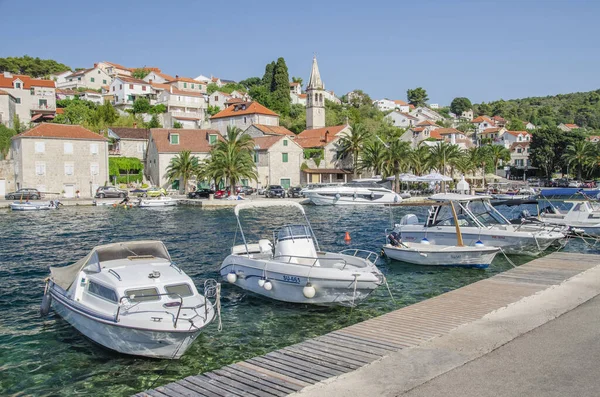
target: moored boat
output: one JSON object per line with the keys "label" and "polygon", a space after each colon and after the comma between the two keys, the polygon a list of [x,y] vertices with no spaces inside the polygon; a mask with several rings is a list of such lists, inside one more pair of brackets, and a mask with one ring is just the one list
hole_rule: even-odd
{"label": "moored boat", "polygon": [[[207,298],[199,293],[191,279],[173,263],[164,244],[159,241],[133,241],[97,246],[87,255],[72,265],[64,267],[50,267],[51,276],[48,278],[41,311],[42,315],[47,314],[51,305],[58,314],[85,336],[104,347],[126,354],[159,358],[176,359],[182,356],[199,334],[215,317],[215,307]],[[205,295],[218,297],[220,286],[214,280],[205,282]]]}
{"label": "moored boat", "polygon": [[8,204],[12,211],[35,211],[54,210],[58,209],[61,204],[58,200],[52,200],[45,202],[32,202],[28,201],[22,202],[15,202]]}
{"label": "moored boat", "polygon": [[147,198],[140,198],[139,201],[138,206],[142,208],[147,207],[166,207],[175,206],[178,204],[178,200],[171,197],[165,196],[159,196],[161,197],[145,199]]}
{"label": "moored boat", "polygon": [[393,191],[371,181],[365,182],[351,182],[340,185],[326,186],[303,190],[303,195],[315,205],[377,205],[396,204],[402,202],[402,197]]}

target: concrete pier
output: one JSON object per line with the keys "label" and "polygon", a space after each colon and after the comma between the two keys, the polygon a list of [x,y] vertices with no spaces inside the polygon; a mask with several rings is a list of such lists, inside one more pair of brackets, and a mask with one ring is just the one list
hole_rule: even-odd
{"label": "concrete pier", "polygon": [[441,375],[489,353],[501,346],[575,308],[600,294],[600,256],[571,253],[553,253],[503,273],[427,300],[280,350],[200,375],[194,376],[137,394],[138,396],[281,396],[296,393],[300,396],[397,396],[415,388]]}

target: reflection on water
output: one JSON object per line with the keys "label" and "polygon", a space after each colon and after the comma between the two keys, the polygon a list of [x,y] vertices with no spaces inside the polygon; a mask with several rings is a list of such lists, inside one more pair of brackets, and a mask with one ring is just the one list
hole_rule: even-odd
{"label": "reflection on water", "polygon": [[[378,265],[387,277],[397,304],[392,302],[382,287],[356,309],[315,307],[270,301],[228,285],[223,285],[223,331],[218,333],[214,324],[208,328],[179,361],[156,360],[124,356],[97,346],[82,336],[53,312],[46,318],[39,318],[39,307],[48,266],[70,264],[83,256],[96,245],[125,240],[156,239],[164,241],[174,260],[200,287],[206,278],[217,278],[219,265],[228,253],[236,235],[236,222],[231,208],[214,210],[189,207],[157,209],[124,209],[85,207],[68,207],[60,210],[36,213],[0,212],[0,312],[0,395],[128,395],[150,387],[160,374],[157,385],[258,355],[328,332],[437,295],[511,268],[504,258],[498,256],[488,270],[454,268],[432,269],[383,260]],[[422,219],[427,208],[400,207],[392,209],[355,207],[310,207],[306,210],[323,250],[336,251],[351,247],[380,251],[391,216],[396,220],[408,212],[416,212]],[[292,222],[289,210],[276,209],[265,213],[261,210],[248,212],[243,218],[247,239],[270,238],[275,227]],[[572,240],[565,250],[586,251],[581,243]],[[347,230],[353,239],[349,245],[342,240]],[[516,258],[517,263],[523,263],[527,258]]]}

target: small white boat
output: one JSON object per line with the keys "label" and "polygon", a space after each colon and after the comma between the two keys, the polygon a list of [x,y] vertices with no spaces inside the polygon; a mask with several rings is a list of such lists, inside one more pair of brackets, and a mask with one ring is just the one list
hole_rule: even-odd
{"label": "small white boat", "polygon": [[24,202],[15,202],[8,204],[12,211],[33,211],[52,210],[56,210],[61,204],[57,199],[56,201],[52,200],[53,201],[39,202],[32,202],[28,201]]}
{"label": "small white boat", "polygon": [[539,216],[539,220],[547,224],[566,226],[577,229],[587,234],[595,236],[600,236],[600,208],[597,203],[584,200],[565,200],[565,204],[569,206],[568,210],[561,209],[549,202],[550,205],[541,210]]}
{"label": "small white boat", "polygon": [[142,208],[147,207],[166,207],[175,206],[178,204],[178,200],[171,197],[165,196],[161,196],[156,198],[140,198],[138,206]]}
{"label": "small white boat", "polygon": [[473,246],[465,246],[463,242],[459,224],[454,207],[454,203],[450,202],[450,206],[455,220],[457,245],[448,245],[430,244],[427,239],[423,239],[420,243],[402,242],[399,235],[395,232],[390,233],[388,237],[389,243],[383,246],[383,251],[389,258],[400,261],[418,265],[453,267],[464,267],[487,268],[491,263],[495,256],[501,249],[497,247],[485,247],[481,241],[477,241]]}
{"label": "small white boat", "polygon": [[57,313],[86,337],[107,348],[126,354],[159,358],[176,359],[182,356],[199,334],[215,317],[215,307],[206,297],[219,298],[220,285],[213,280],[206,280],[204,293],[207,297],[201,295],[190,278],[173,263],[164,244],[159,241],[134,241],[97,246],[87,255],[72,265],[64,267],[50,267],[51,275],[48,279],[41,310],[41,315],[46,315],[52,306]]}
{"label": "small white boat", "polygon": [[133,201],[123,202],[123,200],[112,200],[104,201],[94,200],[93,203],[94,206],[108,206],[116,208],[130,208],[138,206],[138,202],[137,201]]}
{"label": "small white boat", "polygon": [[377,205],[396,204],[402,202],[402,196],[374,182],[368,181],[366,182],[351,182],[340,185],[326,186],[303,190],[303,195],[315,205]]}
{"label": "small white boat", "polygon": [[[230,283],[263,296],[284,302],[324,305],[333,305],[354,306],[364,299],[386,280],[375,264],[379,256],[373,252],[351,249],[338,253],[322,252],[302,206],[296,202],[286,201],[259,201],[238,204],[234,210],[238,223],[243,244],[233,246],[231,254],[225,258],[220,268],[220,275]],[[241,226],[239,214],[242,209],[284,207],[297,209],[303,216],[305,223],[286,225],[273,232],[274,240],[260,239],[256,244],[248,243]]]}

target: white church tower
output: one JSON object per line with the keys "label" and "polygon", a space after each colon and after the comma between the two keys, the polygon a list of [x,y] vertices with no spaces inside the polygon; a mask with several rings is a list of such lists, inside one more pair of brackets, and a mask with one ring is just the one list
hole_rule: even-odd
{"label": "white church tower", "polygon": [[323,93],[325,88],[320,76],[316,56],[313,59],[312,68],[306,91],[307,95],[306,114],[306,129],[308,130],[321,128],[325,127],[325,101]]}

